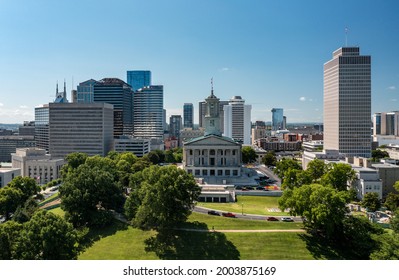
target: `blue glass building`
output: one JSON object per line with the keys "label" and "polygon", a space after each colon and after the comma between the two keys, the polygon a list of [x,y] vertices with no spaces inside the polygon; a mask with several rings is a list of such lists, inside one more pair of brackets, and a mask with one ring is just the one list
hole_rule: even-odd
{"label": "blue glass building", "polygon": [[272,114],[272,130],[275,131],[285,129],[284,124],[283,108],[274,108],[271,110]]}
{"label": "blue glass building", "polygon": [[151,71],[145,70],[134,70],[130,71],[127,71],[127,83],[132,87],[134,91],[136,91],[141,88],[152,85],[151,84]]}
{"label": "blue glass building", "polygon": [[191,103],[184,103],[183,110],[183,114],[184,128],[193,128],[193,123],[194,113],[193,104]]}

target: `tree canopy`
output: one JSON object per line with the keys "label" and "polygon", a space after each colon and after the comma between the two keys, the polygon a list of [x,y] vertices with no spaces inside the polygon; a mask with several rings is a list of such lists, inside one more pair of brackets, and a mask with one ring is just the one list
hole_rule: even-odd
{"label": "tree canopy", "polygon": [[277,163],[277,159],[274,151],[270,151],[266,153],[262,159],[262,163],[266,165],[267,166],[275,166]]}
{"label": "tree canopy", "polygon": [[151,166],[133,175],[131,179],[131,183],[132,191],[125,204],[125,211],[128,217],[132,219],[133,224],[138,227],[144,229],[161,229],[171,227],[181,222],[185,221],[192,210],[195,202],[200,194],[200,189],[196,183],[193,176],[185,171],[174,166]]}
{"label": "tree canopy", "polygon": [[369,209],[369,211],[374,212],[380,209],[381,205],[381,201],[380,201],[378,193],[373,192],[369,192],[364,195],[363,198],[362,203],[361,201],[362,206]]}
{"label": "tree canopy", "polygon": [[24,201],[31,197],[35,195],[40,191],[40,187],[38,186],[36,182],[33,178],[27,177],[18,176],[8,183],[9,187],[20,190],[22,194],[22,200]]}
{"label": "tree canopy", "polygon": [[255,150],[250,146],[246,146],[242,147],[242,160],[244,164],[252,163],[256,161],[256,157],[257,157]]}
{"label": "tree canopy", "polygon": [[355,172],[349,164],[343,163],[331,163],[327,165],[327,173],[324,174],[321,178],[321,184],[326,185],[330,185],[336,189],[340,191],[346,190],[351,186],[351,182],[355,179]]}
{"label": "tree canopy", "polygon": [[59,189],[61,200],[61,208],[66,211],[66,218],[76,226],[93,225],[102,226],[107,220],[108,210],[121,208],[123,204],[123,190],[118,181],[116,169],[115,165],[111,159],[102,161],[96,158],[89,161],[89,157],[84,164],[69,172],[67,177],[64,179],[63,186]]}

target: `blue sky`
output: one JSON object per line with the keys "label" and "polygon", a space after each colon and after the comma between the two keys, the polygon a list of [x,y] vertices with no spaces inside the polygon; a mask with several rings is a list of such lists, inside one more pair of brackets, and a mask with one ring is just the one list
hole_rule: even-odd
{"label": "blue sky", "polygon": [[34,119],[34,106],[54,101],[56,81],[61,85],[66,78],[68,92],[80,82],[93,78],[115,77],[126,80],[126,70],[152,70],[153,84],[164,84],[164,106],[168,114],[182,114],[183,103],[190,102],[194,104],[195,121],[198,122],[198,102],[209,96],[211,76],[214,80],[215,95],[225,101],[238,94],[252,106],[252,120],[271,120],[271,107],[283,108],[288,122],[323,122],[323,64],[332,58],[332,52],[346,43],[345,28],[349,29],[347,36],[348,46],[359,46],[362,54],[372,56],[372,112],[398,110],[399,100],[399,1],[388,1],[328,1],[210,0],[127,1],[51,0],[0,0],[0,123],[14,123]]}

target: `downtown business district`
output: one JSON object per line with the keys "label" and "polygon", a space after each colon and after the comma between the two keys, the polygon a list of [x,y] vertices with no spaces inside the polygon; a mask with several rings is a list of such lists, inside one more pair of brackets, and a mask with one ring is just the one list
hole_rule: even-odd
{"label": "downtown business district", "polygon": [[[59,91],[57,83],[55,102],[35,108],[35,122],[26,122],[19,130],[19,135],[4,129],[0,138],[1,156],[0,161],[12,163],[3,163],[0,173],[2,188],[17,175],[29,176],[42,185],[60,177],[60,171],[68,154],[75,152],[104,156],[113,150],[119,152],[129,151],[141,157],[153,150],[166,150],[183,147],[182,163],[178,165],[195,177],[202,190],[200,202],[231,202],[236,200],[235,195],[239,186],[257,186],[264,173],[243,166],[242,148],[249,145],[255,150],[258,164],[268,152],[274,151],[283,156],[287,154],[298,155],[303,148],[302,166],[305,170],[311,160],[320,159],[326,162],[344,162],[350,164],[358,177],[354,186],[360,201],[366,193],[375,192],[381,200],[395,190],[393,186],[399,179],[399,166],[395,165],[399,157],[396,151],[399,133],[399,112],[374,114],[372,133],[370,124],[371,108],[371,56],[360,55],[359,47],[343,47],[333,52],[333,58],[324,64],[324,126],[289,128],[282,108],[272,108],[272,125],[259,121],[251,125],[251,105],[247,105],[241,96],[234,96],[228,101],[221,101],[214,93],[212,80],[211,94],[198,105],[199,127],[194,126],[194,107],[192,103],[184,103],[182,115],[172,115],[167,126],[166,121],[166,112],[163,108],[163,85],[151,85],[151,71],[127,71],[127,82],[114,78],[105,78],[98,81],[91,79],[81,83],[71,92],[72,102],[68,102],[65,81],[63,91]],[[383,143],[392,160],[381,162],[371,162],[371,151]],[[261,195],[282,195],[277,185],[274,192],[257,192]]]}

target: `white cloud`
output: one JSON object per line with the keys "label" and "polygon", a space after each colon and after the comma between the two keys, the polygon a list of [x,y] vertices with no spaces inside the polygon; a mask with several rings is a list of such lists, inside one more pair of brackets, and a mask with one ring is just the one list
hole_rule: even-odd
{"label": "white cloud", "polygon": [[224,67],[222,68],[218,71],[225,72],[223,71],[228,71],[231,69],[227,67]]}
{"label": "white cloud", "polygon": [[319,111],[318,107],[317,109],[316,107],[315,111]]}
{"label": "white cloud", "polygon": [[390,86],[386,89],[392,90],[396,90],[396,86]]}
{"label": "white cloud", "polygon": [[27,109],[29,107],[25,105],[21,105],[21,106],[18,107],[22,109]]}
{"label": "white cloud", "polygon": [[299,100],[303,102],[306,101],[306,97],[300,97]]}
{"label": "white cloud", "polygon": [[3,107],[5,105],[2,103],[0,103],[0,107]]}
{"label": "white cloud", "polygon": [[391,99],[392,102],[396,102],[398,100],[396,99]]}

